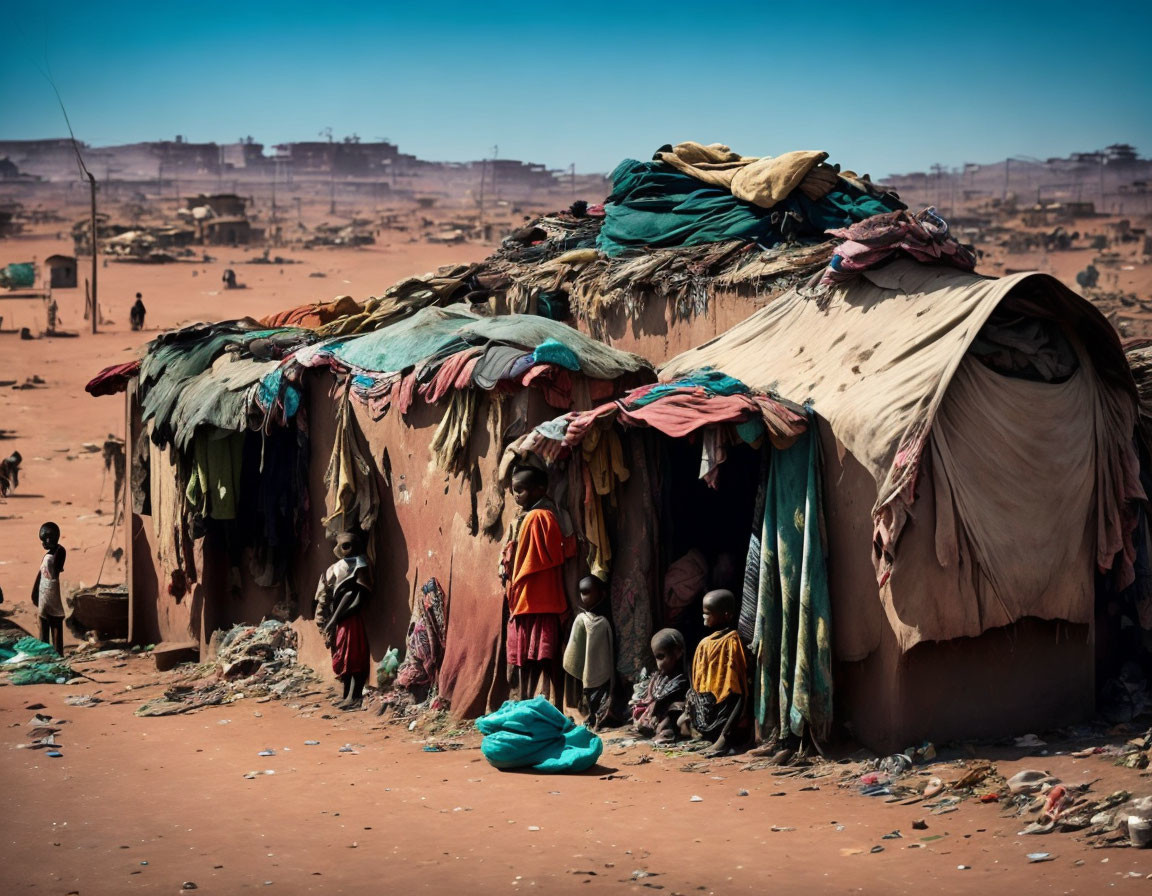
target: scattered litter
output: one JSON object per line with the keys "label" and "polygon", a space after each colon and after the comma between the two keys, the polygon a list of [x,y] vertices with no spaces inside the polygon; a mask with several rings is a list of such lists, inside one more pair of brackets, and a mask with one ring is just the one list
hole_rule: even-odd
{"label": "scattered litter", "polygon": [[1054,860],[1055,857],[1049,853],[1040,852],[1028,853],[1027,858],[1030,863],[1040,863]]}
{"label": "scattered litter", "polygon": [[338,752],[347,753],[358,754],[354,747],[350,744],[347,743],[339,748]]}
{"label": "scattered litter", "polygon": [[898,830],[894,830],[889,833],[882,836],[882,839],[887,840],[902,839],[902,833]]}
{"label": "scattered litter", "polygon": [[45,755],[50,758],[62,758],[63,754],[57,751],[53,750],[52,751],[48,751]]}
{"label": "scattered litter", "polygon": [[191,881],[185,881],[182,885],[182,889],[187,890],[193,890],[198,889],[198,885]]}
{"label": "scattered litter", "polygon": [[797,830],[792,826],[784,826],[774,825],[769,829],[773,832],[789,832]]}
{"label": "scattered litter", "polygon": [[92,695],[69,695],[65,697],[65,703],[70,706],[79,707],[90,707],[103,702],[101,699]]}
{"label": "scattered litter", "polygon": [[928,827],[927,822],[923,819],[917,819],[912,822],[912,828],[915,830],[926,830]]}
{"label": "scattered litter", "polygon": [[749,791],[745,789],[742,789],[737,792],[737,796],[741,797],[745,797],[749,796]]}
{"label": "scattered litter", "polygon": [[879,853],[884,851],[884,847],[880,845],[876,845],[871,848],[870,852],[873,854]]}
{"label": "scattered litter", "polygon": [[319,741],[315,740],[307,740],[303,743],[310,746],[315,745],[319,745]]}
{"label": "scattered litter", "polygon": [[532,826],[528,826],[527,830],[531,832],[540,831],[541,829],[540,827],[535,825],[530,825]]}
{"label": "scattered litter", "polygon": [[690,799],[690,802],[702,802],[703,798],[697,795],[693,795]]}
{"label": "scattered litter", "polygon": [[[164,716],[186,713],[207,706],[226,704],[244,698],[284,698],[302,693],[316,683],[312,669],[297,663],[298,634],[288,625],[273,618],[256,625],[238,625],[226,632],[218,631],[212,637],[216,659],[212,662],[177,667],[172,674],[174,683],[161,696],[148,701],[135,711],[141,717]],[[261,718],[260,712],[253,712],[254,717]]]}
{"label": "scattered litter", "polygon": [[1046,746],[1047,742],[1042,740],[1036,734],[1028,734],[1015,739],[1014,745],[1019,748],[1028,748]]}

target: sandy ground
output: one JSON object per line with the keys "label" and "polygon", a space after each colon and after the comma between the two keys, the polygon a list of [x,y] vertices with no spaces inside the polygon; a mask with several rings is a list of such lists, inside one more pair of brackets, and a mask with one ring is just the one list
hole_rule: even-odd
{"label": "sandy ground", "polygon": [[[705,764],[639,747],[608,749],[599,768],[585,775],[561,778],[495,772],[479,755],[474,734],[456,738],[464,749],[425,753],[419,731],[380,726],[367,712],[322,719],[325,710],[247,701],[172,718],[140,719],[131,715],[159,678],[146,657],[86,667],[96,682],[78,686],[0,687],[0,768],[8,810],[0,829],[0,859],[5,892],[104,894],[178,892],[185,880],[210,893],[356,893],[397,889],[437,893],[461,886],[476,892],[587,892],[604,888],[673,893],[801,892],[939,893],[1030,891],[1080,893],[1152,886],[1152,853],[1090,849],[1073,835],[1017,837],[1022,821],[1002,818],[998,806],[969,803],[913,832],[910,823],[925,812],[868,799],[827,779],[782,778],[730,758]],[[64,585],[94,584],[109,545],[122,545],[123,532],[112,530],[112,490],[99,455],[81,447],[123,432],[123,400],[87,397],[82,385],[103,366],[131,358],[157,330],[198,319],[259,315],[307,301],[377,294],[402,276],[487,255],[482,245],[436,247],[404,243],[357,250],[280,251],[302,263],[286,266],[242,264],[258,251],[213,250],[213,263],[148,266],[111,263],[99,271],[103,312],[111,321],[95,336],[27,341],[0,333],[0,381],[43,377],[43,388],[0,388],[0,453],[20,450],[25,458],[20,488],[0,505],[0,580],[13,621],[30,630],[35,620],[27,595],[41,555],[35,532],[46,518],[60,522],[69,556]],[[1102,778],[1092,792],[1152,792],[1146,778],[1100,759],[995,757],[1002,775],[1038,765],[1072,782]],[[22,748],[34,703],[62,719],[63,759]],[[71,251],[69,243],[46,236],[3,243],[0,263]],[[38,302],[0,301],[5,326],[45,326]],[[84,330],[82,288],[56,292],[65,329]],[[147,333],[130,333],[126,314],[137,290],[148,305]],[[89,709],[65,705],[67,694],[97,693],[108,701]],[[231,266],[247,289],[224,293],[219,278]],[[107,560],[102,581],[123,582],[123,566]],[[1058,273],[1070,280],[1083,259],[1067,257]],[[1054,861],[1029,865],[1027,852],[1051,852]],[[276,772],[247,780],[244,773],[266,769]],[[881,839],[895,829],[904,839]]]}
{"label": "sandy ground", "polygon": [[[969,801],[950,814],[934,816],[921,806],[889,804],[837,785],[841,768],[821,778],[779,777],[770,769],[749,770],[746,756],[702,762],[695,755],[670,755],[643,745],[608,745],[599,765],[581,776],[496,772],[482,757],[473,731],[447,731],[431,739],[363,712],[342,714],[320,704],[241,701],[183,716],[140,719],[133,708],[160,690],[149,656],[79,665],[95,681],[73,686],[0,687],[0,762],[8,811],[0,836],[5,892],[55,894],[177,893],[186,880],[205,893],[355,893],[380,892],[565,893],[662,891],[666,894],[780,892],[919,894],[1038,892],[1081,894],[1145,891],[1152,883],[1152,851],[1089,848],[1073,834],[1018,836],[1024,820],[1002,817],[1000,806]],[[1093,793],[1150,788],[1145,777],[1101,759],[1064,756],[996,759],[997,770],[1007,776],[1023,768],[1044,768],[1071,784],[1098,779]],[[21,746],[34,711],[60,718],[60,759]],[[108,701],[89,708],[68,706],[66,695],[95,694]],[[961,772],[943,760],[927,771],[953,781]],[[1054,856],[1046,863],[1030,864],[1026,854],[1039,851]],[[913,830],[912,821],[924,818],[928,829]]]}

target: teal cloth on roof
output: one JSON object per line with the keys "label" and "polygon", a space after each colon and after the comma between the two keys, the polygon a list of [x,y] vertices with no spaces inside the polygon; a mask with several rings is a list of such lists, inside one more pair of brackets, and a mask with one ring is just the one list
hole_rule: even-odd
{"label": "teal cloth on roof", "polygon": [[580,364],[575,352],[555,339],[549,338],[539,345],[533,353],[533,359],[536,364],[544,364],[548,363],[560,366],[572,371],[580,371]]}
{"label": "teal cloth on roof", "polygon": [[687,376],[665,383],[659,383],[634,400],[627,401],[630,407],[643,407],[665,396],[688,389],[701,388],[712,394],[725,396],[748,393],[749,389],[742,381],[711,368],[704,368]]}
{"label": "teal cloth on roof", "polygon": [[834,190],[820,200],[810,200],[797,190],[768,210],[738,199],[727,190],[706,184],[661,162],[642,162],[626,158],[612,173],[613,190],[606,201],[606,214],[596,245],[606,255],[617,256],[632,250],[698,245],[733,240],[756,242],[768,248],[786,241],[822,242],[828,238],[823,231],[853,223],[879,213],[906,208],[890,194],[873,195],[840,177]]}
{"label": "teal cloth on roof", "polygon": [[584,771],[594,765],[602,753],[603,741],[589,729],[577,725],[553,706],[545,697],[539,696],[530,700],[505,702],[497,711],[476,720],[476,726],[484,736],[480,750],[490,764],[499,769],[529,768],[546,773],[571,773]]}
{"label": "teal cloth on roof", "polygon": [[430,358],[447,356],[470,346],[480,346],[495,343],[519,347],[530,353],[549,341],[559,344],[555,351],[567,349],[581,373],[594,378],[612,380],[626,373],[649,368],[648,363],[638,356],[611,348],[562,323],[533,315],[516,314],[484,317],[471,313],[462,306],[425,308],[405,320],[379,330],[326,343],[319,351],[330,355],[344,365],[367,373],[398,372],[411,368]]}

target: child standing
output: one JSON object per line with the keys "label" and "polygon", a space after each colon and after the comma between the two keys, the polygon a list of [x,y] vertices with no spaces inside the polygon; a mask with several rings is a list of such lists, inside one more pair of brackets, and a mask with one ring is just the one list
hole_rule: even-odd
{"label": "child standing", "polygon": [[40,628],[40,640],[51,644],[58,654],[63,655],[63,622],[65,616],[61,593],[60,574],[63,570],[66,558],[66,549],[59,543],[61,534],[59,526],[53,522],[46,522],[39,529],[39,539],[45,551],[38,574],[32,588],[31,600],[38,609]]}
{"label": "child standing", "polygon": [[535,694],[543,676],[546,694],[555,705],[561,702],[559,659],[560,622],[569,609],[563,582],[563,563],[575,554],[575,541],[562,533],[554,504],[547,496],[547,474],[536,467],[521,467],[513,473],[511,490],[515,501],[524,513],[511,525],[502,554],[500,569],[509,610],[506,655],[510,671],[514,674],[517,699],[527,699]]}
{"label": "child standing", "polygon": [[684,666],[685,642],[682,634],[675,629],[667,628],[657,632],[651,639],[651,648],[656,661],[657,670],[648,681],[643,697],[636,701],[632,714],[634,727],[642,736],[651,737],[658,744],[674,743],[678,735],[677,721],[684,711],[688,681]]}
{"label": "child standing", "polygon": [[370,651],[362,616],[364,607],[371,593],[371,575],[364,549],[364,540],[358,532],[344,532],[337,536],[334,553],[338,559],[323,574],[317,586],[315,619],[332,654],[332,670],[343,685],[342,699],[336,704],[339,709],[351,710],[361,706],[363,690],[369,674]]}
{"label": "child standing", "polygon": [[581,684],[583,698],[587,705],[589,727],[598,730],[612,719],[613,699],[615,695],[615,661],[614,640],[611,621],[607,614],[609,603],[606,598],[604,582],[593,576],[586,576],[579,583],[580,598],[583,609],[575,618],[563,659],[564,670]]}
{"label": "child standing", "polygon": [[692,663],[691,686],[687,693],[685,712],[680,716],[679,725],[682,734],[687,737],[693,732],[715,744],[706,755],[722,755],[735,745],[744,733],[746,712],[745,696],[748,690],[747,661],[743,644],[735,627],[737,604],[732,591],[714,590],[705,595],[703,601],[703,623],[712,633],[702,640],[697,647]]}

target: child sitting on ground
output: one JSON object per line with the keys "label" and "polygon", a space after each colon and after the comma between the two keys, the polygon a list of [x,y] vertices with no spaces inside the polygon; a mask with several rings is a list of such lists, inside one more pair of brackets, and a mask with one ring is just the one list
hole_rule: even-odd
{"label": "child sitting on ground", "polygon": [[338,559],[322,575],[317,587],[315,619],[332,654],[333,671],[343,685],[342,699],[335,705],[342,709],[355,709],[360,705],[370,666],[369,646],[363,620],[363,608],[371,593],[371,575],[364,549],[364,538],[357,532],[344,532],[337,536],[334,552]]}
{"label": "child sitting on ground", "polygon": [[61,534],[59,526],[53,522],[46,522],[39,529],[39,539],[45,551],[38,574],[32,587],[31,597],[33,604],[37,606],[39,618],[39,636],[41,641],[51,644],[58,654],[63,656],[63,623],[65,614],[61,594],[60,574],[64,568],[67,553],[65,548],[59,543]]}
{"label": "child sitting on ground", "polygon": [[563,659],[564,670],[581,684],[583,701],[587,704],[588,725],[596,731],[612,720],[613,699],[615,695],[615,661],[614,638],[604,584],[598,577],[586,576],[579,583],[580,600],[583,610],[575,618]]}
{"label": "child sitting on ground", "polygon": [[547,496],[547,474],[539,468],[524,466],[513,472],[511,492],[515,501],[523,512],[511,526],[503,549],[500,570],[509,610],[506,656],[517,699],[527,699],[535,695],[543,677],[545,694],[556,706],[562,701],[559,660],[560,622],[569,609],[563,581],[563,563],[575,554],[575,540],[563,535],[554,504]]}
{"label": "child sitting on ground", "polygon": [[715,743],[706,756],[723,755],[740,743],[745,734],[746,703],[745,696],[748,691],[747,661],[743,644],[735,627],[737,604],[734,594],[726,589],[707,592],[703,600],[703,623],[712,632],[698,644],[692,663],[691,686],[687,693],[685,711],[677,721],[682,735],[687,736],[694,733]]}
{"label": "child sitting on ground", "polygon": [[684,668],[685,643],[681,632],[667,627],[657,632],[651,639],[651,649],[656,661],[656,672],[649,678],[643,695],[633,706],[633,726],[641,736],[652,737],[656,744],[675,743],[678,733],[677,722],[685,707],[685,698],[689,683]]}

